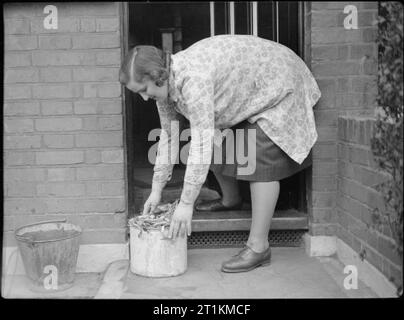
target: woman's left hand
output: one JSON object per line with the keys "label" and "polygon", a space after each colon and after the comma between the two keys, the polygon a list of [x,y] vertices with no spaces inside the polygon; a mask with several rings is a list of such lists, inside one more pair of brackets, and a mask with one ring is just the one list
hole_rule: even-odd
{"label": "woman's left hand", "polygon": [[193,204],[185,204],[180,201],[176,208],[174,213],[172,219],[169,230],[168,235],[169,238],[174,239],[179,235],[183,237],[187,235],[190,236],[191,234],[191,224],[193,212]]}

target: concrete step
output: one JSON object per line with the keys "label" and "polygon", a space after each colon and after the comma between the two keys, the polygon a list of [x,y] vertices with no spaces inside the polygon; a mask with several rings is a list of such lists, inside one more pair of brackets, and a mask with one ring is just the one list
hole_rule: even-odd
{"label": "concrete step", "polygon": [[[211,212],[201,212],[195,211],[193,216],[192,227],[192,232],[213,231],[246,231],[250,230],[251,222],[251,210],[239,210],[235,211]],[[271,224],[271,230],[304,230],[308,229],[308,215],[293,209],[289,210],[275,211]]]}
{"label": "concrete step", "polygon": [[[237,210],[218,212],[203,212],[195,211],[193,216],[192,227],[193,232],[212,231],[249,231],[251,223],[251,205],[245,202],[241,209]],[[308,218],[307,214],[298,211],[294,209],[280,210],[275,211],[271,224],[271,230],[306,230],[308,227]],[[175,187],[173,188],[165,188],[162,195],[162,203],[173,202],[181,196],[182,187]],[[150,188],[135,188],[136,195],[135,204],[138,214],[151,191]],[[203,187],[196,202],[219,198],[220,196],[216,191]]]}

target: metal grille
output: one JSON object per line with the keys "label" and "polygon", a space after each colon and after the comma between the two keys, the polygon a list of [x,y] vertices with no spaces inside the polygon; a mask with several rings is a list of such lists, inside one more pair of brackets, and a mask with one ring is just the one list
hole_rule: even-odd
{"label": "metal grille", "polygon": [[[209,231],[205,232],[194,232],[188,239],[188,248],[214,248],[237,247],[242,247],[247,242],[249,233],[248,231]],[[303,234],[308,231],[304,230],[274,230],[269,233],[268,239],[271,246],[276,247],[298,247],[302,246],[303,238]]]}

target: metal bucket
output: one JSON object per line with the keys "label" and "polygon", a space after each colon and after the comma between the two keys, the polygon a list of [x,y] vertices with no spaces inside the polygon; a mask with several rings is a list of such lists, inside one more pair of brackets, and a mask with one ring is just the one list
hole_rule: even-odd
{"label": "metal bucket", "polygon": [[44,221],[28,225],[18,228],[15,232],[15,236],[21,255],[27,276],[31,280],[33,285],[31,289],[42,292],[57,291],[65,290],[73,285],[75,277],[75,272],[80,244],[81,228],[72,224],[66,223],[66,219],[56,221]]}

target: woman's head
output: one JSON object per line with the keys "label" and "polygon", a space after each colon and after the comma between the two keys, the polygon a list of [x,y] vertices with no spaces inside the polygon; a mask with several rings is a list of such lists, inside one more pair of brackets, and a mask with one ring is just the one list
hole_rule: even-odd
{"label": "woman's head", "polygon": [[119,72],[119,81],[130,90],[141,95],[145,101],[149,98],[160,100],[167,98],[167,94],[168,90],[167,86],[168,72],[166,64],[165,53],[161,50],[153,46],[143,45],[139,45],[130,50],[125,57]]}

